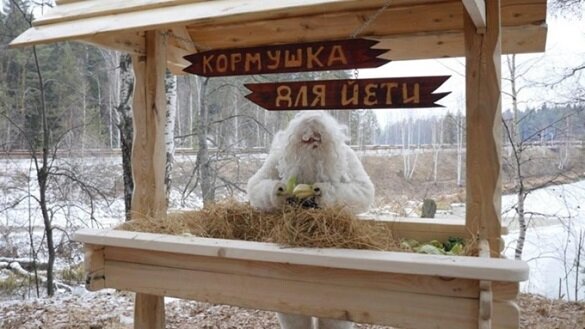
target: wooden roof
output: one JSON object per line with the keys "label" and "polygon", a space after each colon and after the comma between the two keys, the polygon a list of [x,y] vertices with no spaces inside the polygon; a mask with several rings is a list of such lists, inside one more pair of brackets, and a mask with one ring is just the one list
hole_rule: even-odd
{"label": "wooden roof", "polygon": [[[136,54],[144,54],[144,40],[141,36],[142,32],[156,29],[168,32],[171,38],[168,51],[169,67],[177,69],[186,66],[181,56],[200,50],[263,45],[348,38],[388,1],[384,0],[219,0],[211,1],[183,0],[60,0],[54,9],[34,21],[34,26],[13,41],[12,46],[22,46],[68,40],[78,40]],[[392,50],[382,57],[394,60],[451,57],[464,56],[463,27],[463,12],[467,10],[480,30],[485,19],[484,0],[390,0],[390,6],[362,30],[359,36],[374,38],[382,41],[380,45]],[[502,53],[544,52],[546,37],[546,0],[501,0],[502,24]]]}

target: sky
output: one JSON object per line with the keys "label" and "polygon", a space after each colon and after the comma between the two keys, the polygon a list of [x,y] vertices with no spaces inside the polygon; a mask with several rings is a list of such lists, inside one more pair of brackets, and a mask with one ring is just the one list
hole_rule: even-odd
{"label": "sky", "polygon": [[[451,77],[437,92],[452,92],[439,102],[446,108],[421,109],[402,109],[374,110],[381,125],[385,125],[386,122],[399,121],[409,117],[445,115],[448,111],[452,112],[463,111],[465,102],[464,91],[465,82],[464,77],[464,58],[451,58],[449,59],[440,59],[391,62],[379,68],[373,69],[364,69],[359,71],[359,78],[414,76],[435,75],[451,75]],[[516,56],[517,65],[521,68],[529,68],[526,81],[520,81],[524,85],[556,80],[569,68],[585,62],[585,19],[554,17],[547,17],[548,30],[546,48],[545,53],[533,54],[521,54]],[[555,101],[561,102],[571,95],[566,95],[568,88],[549,88],[525,87],[519,95],[521,109],[528,107],[538,107],[546,102]],[[502,101],[502,110],[510,108],[510,98],[503,94]],[[505,56],[502,56],[502,78],[508,75],[505,63]],[[509,86],[503,81],[501,88],[505,91]],[[585,75],[580,78],[581,85],[585,85]]]}

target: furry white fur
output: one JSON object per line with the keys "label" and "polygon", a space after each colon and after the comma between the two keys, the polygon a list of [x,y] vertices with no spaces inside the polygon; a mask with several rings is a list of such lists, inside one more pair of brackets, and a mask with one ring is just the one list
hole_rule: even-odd
{"label": "furry white fur", "polygon": [[[285,130],[276,134],[266,161],[256,174],[251,177],[246,186],[251,206],[267,211],[280,208],[286,201],[287,196],[276,192],[284,189],[289,177],[296,176],[298,184],[311,184],[320,194],[315,201],[320,206],[331,206],[338,204],[348,207],[355,213],[366,211],[374,199],[374,187],[357,156],[349,146],[345,144],[347,140],[346,128],[325,112],[319,111],[298,113]],[[305,316],[278,313],[278,318],[283,329],[348,329],[353,327],[352,322],[323,319],[315,319]]]}
{"label": "furry white fur", "polygon": [[275,136],[268,156],[262,167],[248,180],[247,191],[251,205],[262,210],[273,210],[279,208],[285,202],[286,196],[277,196],[277,189],[284,186],[290,177],[296,176],[298,184],[312,184],[316,188],[320,189],[321,195],[316,202],[322,206],[331,206],[335,204],[340,204],[351,208],[354,213],[364,212],[374,200],[374,187],[357,156],[349,146],[344,143],[348,140],[346,133],[346,127],[340,124],[326,112],[302,112],[294,117],[284,131],[279,131]]}

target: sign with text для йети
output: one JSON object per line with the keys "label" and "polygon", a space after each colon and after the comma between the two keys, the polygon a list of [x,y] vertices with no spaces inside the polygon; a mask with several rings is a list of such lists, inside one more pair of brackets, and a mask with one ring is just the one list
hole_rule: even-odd
{"label": "sign with text \u0434\u043b\u044f \u0439\u0435\u0442\u0438", "polygon": [[435,103],[450,93],[434,93],[450,76],[429,76],[420,77],[334,80],[284,82],[249,84],[244,84],[252,92],[245,97],[261,107],[271,111],[288,110],[348,109],[414,108],[443,107]]}

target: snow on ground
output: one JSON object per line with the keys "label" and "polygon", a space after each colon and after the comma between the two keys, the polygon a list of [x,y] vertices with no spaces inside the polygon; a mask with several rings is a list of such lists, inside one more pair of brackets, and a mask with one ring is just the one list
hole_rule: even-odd
{"label": "snow on ground", "polygon": [[[553,186],[537,190],[529,194],[525,203],[525,210],[533,215],[527,217],[530,221],[530,226],[528,230],[522,258],[527,261],[530,267],[530,279],[521,285],[523,291],[539,294],[552,298],[558,298],[563,295],[565,299],[575,300],[575,289],[578,290],[578,300],[585,300],[585,287],[583,283],[585,263],[585,255],[581,255],[580,269],[576,268],[576,258],[579,248],[579,234],[585,234],[585,181],[580,181],[575,183]],[[503,223],[510,222],[515,217],[513,208],[516,198],[513,194],[502,197]],[[505,253],[507,257],[513,258],[518,232],[516,223],[512,222],[510,226],[510,233],[505,237],[506,247]],[[585,253],[585,246],[581,246],[581,252]]]}
{"label": "snow on ground", "polygon": [[[531,226],[527,236],[523,259],[527,260],[531,268],[530,280],[522,285],[523,291],[540,294],[556,299],[560,292],[565,298],[574,299],[576,283],[585,277],[585,273],[579,273],[575,266],[579,233],[585,232],[585,207],[580,205],[585,205],[585,180],[575,183],[548,187],[532,192],[526,200],[526,210],[532,214],[529,218]],[[39,240],[42,236],[42,220],[38,215],[38,206],[32,198],[19,203],[11,209],[2,209],[25,197],[29,191],[36,191],[36,179],[33,165],[29,159],[0,159],[0,188],[7,192],[0,195],[0,224],[10,228],[11,240],[15,241],[19,250],[27,250],[28,239],[27,226],[35,227]],[[69,203],[51,205],[56,209],[54,216],[54,225],[73,230],[78,227],[108,227],[117,224],[124,219],[124,201],[119,198],[108,204],[98,200],[94,214],[88,213],[86,201],[80,199]],[[92,157],[81,159],[63,159],[55,164],[72,166],[89,177],[100,175],[104,185],[115,184],[110,171],[120,166],[119,157]],[[502,198],[503,221],[510,229],[510,234],[505,237],[506,247],[505,254],[513,259],[516,238],[518,234],[514,220],[515,195],[507,195]],[[577,285],[579,299],[585,299],[585,285]],[[196,198],[188,201],[188,207],[200,205],[202,200]],[[458,214],[464,212],[464,208],[454,206],[453,210]],[[172,200],[179,200],[176,190],[171,197]],[[187,161],[191,160],[187,155],[178,161]],[[62,239],[60,231],[56,231],[58,241]],[[261,153],[252,156],[262,158]],[[176,207],[181,202],[175,201]],[[580,276],[577,281],[578,272]]]}

